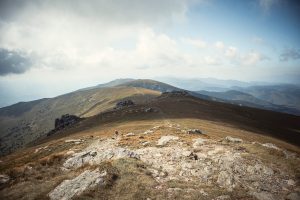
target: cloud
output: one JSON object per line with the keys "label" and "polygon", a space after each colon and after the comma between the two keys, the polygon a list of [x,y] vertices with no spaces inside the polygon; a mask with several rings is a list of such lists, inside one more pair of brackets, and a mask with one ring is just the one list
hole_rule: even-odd
{"label": "cloud", "polygon": [[260,61],[267,60],[271,59],[270,58],[258,52],[251,52],[242,57],[242,63],[245,65],[254,65],[258,63]]}
{"label": "cloud", "polygon": [[226,49],[225,54],[225,56],[231,58],[236,58],[238,55],[238,49],[236,47],[230,46]]}
{"label": "cloud", "polygon": [[290,48],[288,48],[284,50],[280,55],[280,61],[283,61],[296,60],[300,59],[300,49]]}
{"label": "cloud", "polygon": [[2,76],[10,74],[20,74],[26,72],[31,66],[31,60],[25,55],[19,52],[15,51],[11,51],[6,49],[0,48],[0,76]]}
{"label": "cloud", "polygon": [[191,45],[198,48],[205,48],[207,45],[208,44],[204,41],[199,39],[183,38],[182,41],[187,44]]}
{"label": "cloud", "polygon": [[226,47],[225,46],[223,42],[219,41],[217,41],[214,46],[215,46],[215,48],[222,50]]}

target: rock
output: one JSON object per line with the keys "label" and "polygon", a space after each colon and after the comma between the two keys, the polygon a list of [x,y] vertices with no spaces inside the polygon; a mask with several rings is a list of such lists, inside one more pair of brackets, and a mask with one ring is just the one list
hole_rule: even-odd
{"label": "rock", "polygon": [[148,130],[143,133],[145,134],[148,135],[146,134],[150,134],[154,133],[152,130]]}
{"label": "rock", "polygon": [[86,149],[81,152],[73,154],[72,157],[71,157],[64,162],[63,167],[67,170],[69,169],[81,167],[83,164],[87,163],[92,165],[95,164],[99,164],[104,161],[112,159],[117,159],[126,157],[129,158],[134,158],[139,159],[139,155],[132,151],[131,150],[115,146],[116,141],[111,139],[103,141],[97,141],[92,145]]}
{"label": "rock", "polygon": [[193,145],[193,149],[194,147],[195,149],[205,144],[208,140],[206,139],[201,138],[198,138],[193,140],[194,141]]}
{"label": "rock", "polygon": [[47,146],[43,147],[42,147],[35,149],[34,153],[37,153],[41,151],[41,150],[45,150],[49,147]]}
{"label": "rock", "polygon": [[295,159],[297,157],[296,153],[291,152],[286,150],[283,151],[283,152],[285,156],[286,159]]}
{"label": "rock", "polygon": [[230,199],[230,196],[228,195],[223,195],[219,196],[215,199],[218,200],[223,200]]}
{"label": "rock", "polygon": [[287,179],[287,184],[291,186],[294,186],[295,185],[295,181],[291,179],[289,179],[288,181]]}
{"label": "rock", "polygon": [[243,140],[239,138],[236,138],[228,136],[225,138],[226,141],[235,143],[239,143],[243,142]]}
{"label": "rock", "polygon": [[232,174],[226,171],[221,171],[218,176],[217,183],[222,187],[224,187],[228,189],[232,189],[233,183],[233,178]]}
{"label": "rock", "polygon": [[199,193],[200,191],[200,195],[201,194],[204,196],[208,196],[208,193],[206,192],[202,189],[200,189]]}
{"label": "rock", "polygon": [[84,141],[85,140],[79,139],[69,139],[64,141],[66,142],[64,143],[80,143]]}
{"label": "rock", "polygon": [[155,111],[154,110],[153,108],[145,108],[144,111],[148,113],[151,112]]}
{"label": "rock", "polygon": [[141,143],[143,144],[141,145],[146,146],[150,144],[150,142],[146,141],[145,141]]}
{"label": "rock", "polygon": [[77,195],[79,195],[87,189],[99,185],[105,185],[104,178],[107,175],[106,171],[100,173],[98,169],[97,169],[93,171],[87,170],[85,171],[75,178],[71,180],[65,180],[60,184],[52,191],[48,194],[51,200],[62,200],[60,199],[68,200]]}
{"label": "rock", "polygon": [[73,124],[77,123],[81,118],[74,115],[64,114],[66,115],[62,115],[61,118],[57,118],[55,121],[55,129],[60,129]]}
{"label": "rock", "polygon": [[67,157],[68,155],[72,155],[76,152],[72,150],[68,150],[70,151],[66,152]]}
{"label": "rock", "polygon": [[162,136],[158,141],[157,145],[159,146],[163,146],[170,142],[171,141],[178,140],[179,138],[175,136],[167,135],[169,136]]}
{"label": "rock", "polygon": [[10,177],[6,175],[0,175],[0,184],[3,184],[7,183],[10,179]]}
{"label": "rock", "polygon": [[289,193],[291,194],[287,195],[286,199],[289,200],[299,200],[300,198],[300,197],[299,193],[294,193],[296,192],[292,193]]}
{"label": "rock", "polygon": [[191,134],[202,134],[202,131],[198,129],[188,129],[186,132],[186,133]]}
{"label": "rock", "polygon": [[135,136],[135,134],[131,132],[129,133],[128,133],[125,135],[126,137]]}
{"label": "rock", "polygon": [[253,196],[259,200],[275,200],[275,199],[271,193],[266,192],[262,191],[264,192],[253,192],[252,195]]}
{"label": "rock", "polygon": [[191,151],[183,151],[182,154],[183,156],[188,157],[192,155],[194,153]]}
{"label": "rock", "polygon": [[115,109],[121,109],[125,107],[129,107],[135,105],[133,101],[131,100],[125,100],[117,102]]}
{"label": "rock", "polygon": [[279,148],[275,145],[271,143],[264,143],[266,144],[262,144],[262,146],[273,149],[278,150],[280,150],[280,148]]}

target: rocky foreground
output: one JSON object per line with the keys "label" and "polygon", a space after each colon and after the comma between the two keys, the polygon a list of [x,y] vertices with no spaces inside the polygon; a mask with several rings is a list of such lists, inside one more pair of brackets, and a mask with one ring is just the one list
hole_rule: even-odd
{"label": "rocky foreground", "polygon": [[[65,174],[64,178],[60,178],[49,191],[44,191],[43,197],[38,195],[33,198],[49,198],[53,200],[67,199],[148,199],[248,199],[269,200],[286,199],[295,200],[300,199],[299,172],[297,168],[300,163],[299,155],[280,148],[270,143],[263,144],[256,142],[248,142],[241,139],[228,136],[220,140],[212,139],[198,129],[185,129],[176,124],[168,124],[161,126],[156,126],[141,133],[117,133],[111,138],[94,138],[90,140],[80,139],[68,140],[64,142],[74,144],[71,148],[61,154],[61,158],[56,167],[58,171],[52,178]],[[9,199],[12,192],[30,179],[18,179],[18,181],[10,180],[9,176],[3,174],[1,195]],[[35,155],[48,150],[48,146],[35,149]],[[36,167],[32,164],[27,166],[29,171]],[[170,134],[157,134],[162,129]],[[44,169],[54,167],[48,163]],[[82,149],[77,146],[85,143],[85,147]],[[23,196],[24,199],[30,199],[30,196]]]}

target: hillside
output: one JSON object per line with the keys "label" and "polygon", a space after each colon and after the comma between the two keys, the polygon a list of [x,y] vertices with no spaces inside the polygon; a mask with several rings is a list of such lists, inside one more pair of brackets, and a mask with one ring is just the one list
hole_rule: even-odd
{"label": "hillside", "polygon": [[[299,123],[300,117],[252,108],[243,107],[200,99],[183,92],[171,93],[170,92],[156,97],[147,102],[116,110],[110,110],[87,118],[80,123],[62,130],[51,136],[43,139],[22,150],[1,158],[0,170],[9,180],[2,184],[0,190],[0,196],[6,199],[102,199],[231,199],[287,199],[298,198],[299,179],[300,173],[298,167],[300,163]],[[152,112],[147,112],[145,108],[151,108]]]}
{"label": "hillside", "polygon": [[229,103],[233,103],[233,104],[251,107],[264,109],[269,110],[286,113],[298,115],[300,115],[300,110],[295,109],[297,108],[290,107],[286,105],[280,105],[274,104],[266,100],[270,100],[271,99],[263,100],[258,98],[250,94],[236,90],[227,90],[229,91],[221,92],[220,92],[198,91],[197,93],[217,98],[216,100],[221,101],[219,100],[224,100]]}
{"label": "hillside", "polygon": [[45,137],[48,132],[54,128],[54,120],[64,114],[72,114],[81,117],[86,117],[95,115],[105,110],[112,109],[118,101],[129,97],[137,103],[144,102],[160,94],[158,92],[141,88],[138,89],[133,87],[114,87],[112,88],[97,88],[88,90],[78,91],[53,98],[39,100],[31,102],[25,102],[6,107],[0,109],[0,130],[1,144],[0,149],[2,155],[21,147],[41,137]]}
{"label": "hillside", "polygon": [[299,105],[300,99],[300,87],[295,85],[272,85],[268,86],[255,86],[247,87],[243,88],[237,87],[235,89],[240,91],[245,92],[265,101],[267,101],[273,104],[279,105],[283,105],[291,108],[295,108],[299,110],[300,110],[300,103]]}

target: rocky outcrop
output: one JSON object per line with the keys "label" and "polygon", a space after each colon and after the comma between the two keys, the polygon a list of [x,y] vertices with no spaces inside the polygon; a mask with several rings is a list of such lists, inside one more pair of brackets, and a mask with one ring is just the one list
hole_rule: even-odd
{"label": "rocky outcrop", "polygon": [[189,96],[189,93],[187,91],[179,90],[173,90],[175,91],[167,92],[163,92],[162,94],[163,98],[164,96],[168,97],[172,97],[185,96]]}
{"label": "rocky outcrop", "polygon": [[89,165],[99,164],[104,161],[112,159],[127,158],[134,158],[139,159],[139,155],[137,154],[133,151],[120,147],[116,147],[116,142],[118,141],[109,139],[105,141],[97,141],[87,148],[81,152],[73,154],[73,155],[64,162],[62,170],[67,170],[75,168],[79,168],[85,164],[91,164]]}
{"label": "rocky outcrop", "polygon": [[79,120],[80,122],[80,117],[78,117],[74,115],[64,114],[66,115],[62,115],[61,118],[59,118],[55,119],[55,129],[61,129],[67,126],[69,126],[78,122]]}
{"label": "rocky outcrop", "polygon": [[135,104],[132,100],[128,99],[130,100],[125,100],[117,102],[116,107],[115,105],[115,109],[121,109],[127,107],[129,107],[135,105]]}
{"label": "rocky outcrop", "polygon": [[101,172],[97,169],[93,171],[87,170],[85,171],[75,178],[71,180],[65,180],[54,189],[54,190],[50,192],[48,196],[49,196],[51,200],[68,200],[77,195],[79,195],[87,189],[99,185],[104,185],[105,183],[104,178],[107,174],[106,171],[102,172]]}
{"label": "rocky outcrop", "polygon": [[64,114],[66,115],[62,115],[61,118],[56,118],[55,121],[55,128],[49,132],[48,132],[47,136],[49,136],[55,133],[60,130],[73,125],[79,122],[82,118],[79,117],[75,115]]}

